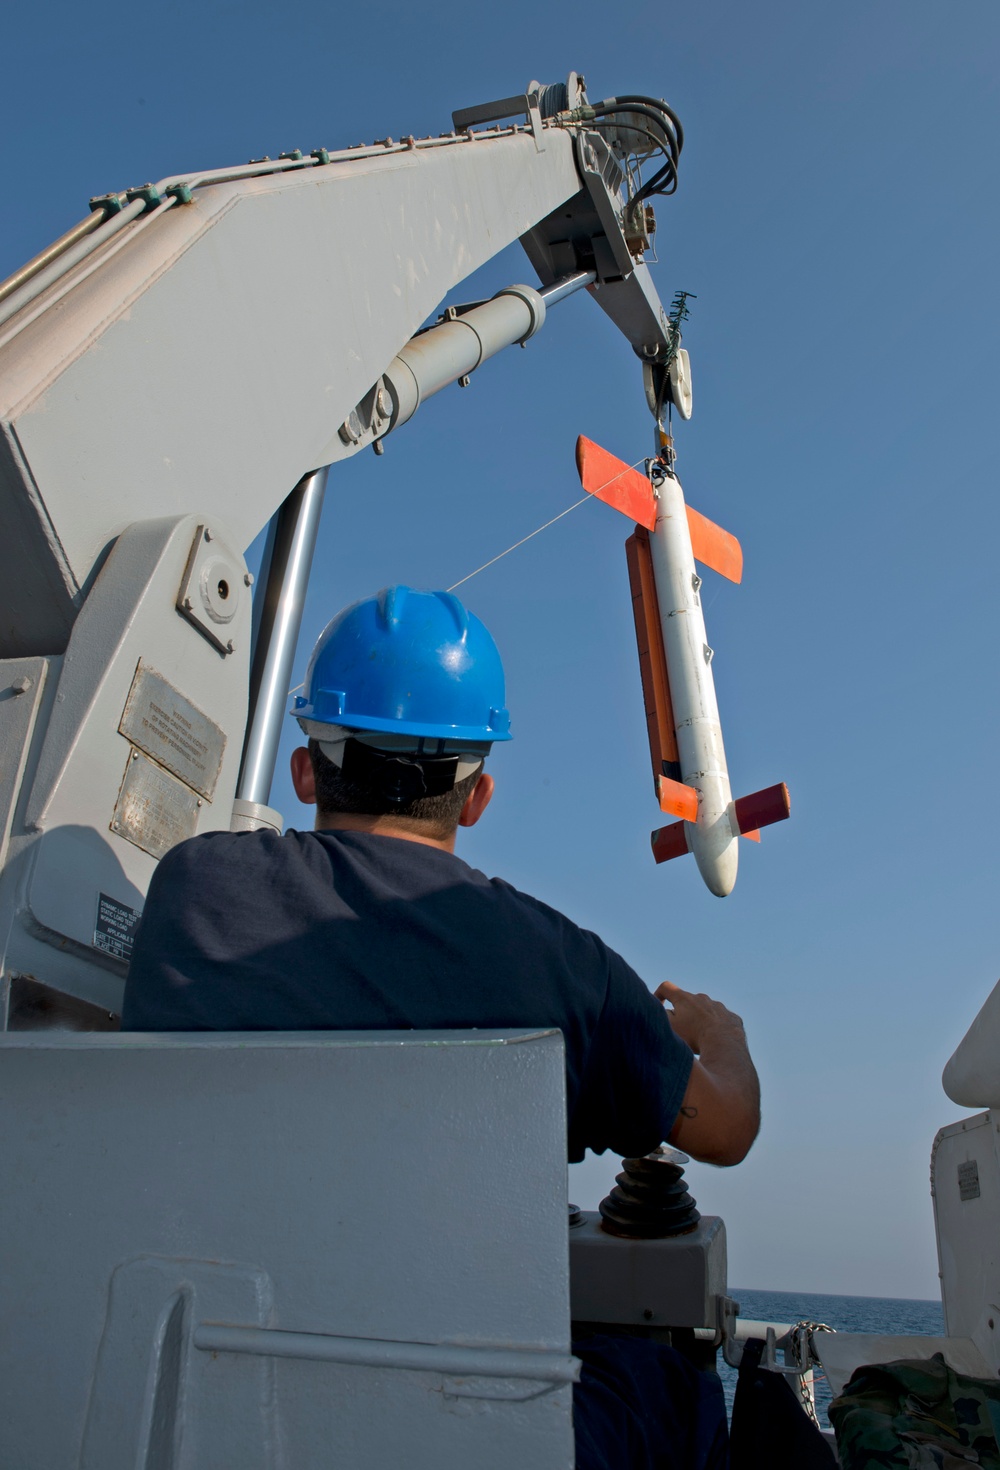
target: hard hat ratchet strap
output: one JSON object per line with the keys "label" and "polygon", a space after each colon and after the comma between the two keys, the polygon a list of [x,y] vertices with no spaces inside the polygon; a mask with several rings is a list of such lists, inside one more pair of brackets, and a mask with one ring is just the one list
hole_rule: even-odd
{"label": "hard hat ratchet strap", "polygon": [[459,755],[420,755],[380,750],[350,736],[343,744],[340,768],[345,779],[378,791],[384,799],[396,805],[405,806],[423,798],[447,793],[455,787],[460,763]]}

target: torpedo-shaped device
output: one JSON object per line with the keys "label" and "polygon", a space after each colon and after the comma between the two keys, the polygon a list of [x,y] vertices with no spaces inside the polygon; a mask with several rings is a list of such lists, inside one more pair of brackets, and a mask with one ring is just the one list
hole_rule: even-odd
{"label": "torpedo-shaped device", "polygon": [[577,442],[577,464],[583,488],[637,523],[626,547],[654,783],[661,811],[681,820],[651,833],[652,852],[657,863],[692,852],[707,887],[720,898],[729,895],[736,881],[739,835],[759,840],[759,829],[789,816],[789,794],[783,783],[737,800],[732,798],[712,672],[713,651],[707,640],[696,561],[738,584],[742,577],[742,551],[736,538],[687,505],[678,478],[663,461],[652,461],[649,474],[640,473],[581,435]]}

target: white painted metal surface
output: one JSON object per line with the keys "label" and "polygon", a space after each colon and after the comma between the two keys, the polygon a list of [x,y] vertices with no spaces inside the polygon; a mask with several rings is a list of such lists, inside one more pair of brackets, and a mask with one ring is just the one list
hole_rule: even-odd
{"label": "white painted metal surface", "polygon": [[[246,716],[251,600],[243,557],[230,549],[225,527],[188,516],[143,522],[120,535],[75,625],[64,657],[38,661],[31,688],[16,699],[0,700],[0,750],[4,763],[21,774],[8,817],[6,850],[0,878],[0,975],[29,975],[114,1013],[119,1011],[129,946],[114,944],[110,913],[133,928],[143,905],[147,885],[164,846],[199,831],[229,828]],[[205,595],[212,608],[225,581],[225,623],[214,623],[205,611],[205,629],[176,608],[185,585],[199,598],[202,577],[188,574],[200,557],[213,580]],[[17,678],[29,660],[0,662],[0,677]],[[38,715],[25,723],[20,713],[38,696]],[[225,653],[209,629],[222,632],[234,651]]]}
{"label": "white painted metal surface", "polygon": [[666,475],[658,486],[657,528],[649,540],[668,670],[682,780],[698,792],[698,822],[684,824],[688,842],[707,887],[717,896],[727,896],[735,884],[738,866],[738,838],[730,812],[732,798],[712,672],[712,651],[708,643],[700,595],[701,579],[696,569],[682,488],[677,478]]}
{"label": "white painted metal surface", "polygon": [[970,1339],[964,1338],[916,1335],[861,1334],[839,1332],[819,1333],[814,1336],[814,1344],[833,1395],[839,1395],[856,1369],[866,1364],[894,1362],[901,1359],[926,1360],[938,1353],[942,1354],[949,1366],[959,1373],[975,1377],[993,1378],[991,1367]]}
{"label": "white painted metal surface", "polygon": [[[303,474],[346,454],[337,428],[452,287],[581,189],[571,135],[553,128],[540,154],[530,134],[510,131],[486,138],[457,137],[436,147],[369,150],[360,158],[284,173],[235,179],[196,190],[193,201],[135,220],[21,314],[32,319],[15,336],[16,316],[0,340],[0,507],[6,531],[0,545],[0,654],[60,652],[103,549],[145,510],[171,516],[191,511],[227,522],[237,546],[246,547]],[[59,311],[42,309],[59,294]]]}
{"label": "white painted metal surface", "polygon": [[1000,1112],[991,1110],[942,1128],[936,1137],[931,1159],[931,1180],[945,1326],[948,1337],[970,1338],[995,1373],[1000,1369],[1000,1232],[996,1226],[1000,1216]]}
{"label": "white painted metal surface", "polygon": [[0,1177],[20,1187],[0,1191],[0,1232],[4,1240],[5,1311],[0,1318],[0,1458],[6,1470],[315,1470],[325,1465],[364,1469],[572,1470],[571,1393],[578,1366],[570,1351],[563,1044],[558,1032],[315,1033],[0,1037]]}
{"label": "white painted metal surface", "polygon": [[961,1106],[977,1108],[1000,1108],[1000,982],[992,990],[944,1069],[942,1084],[947,1096]]}

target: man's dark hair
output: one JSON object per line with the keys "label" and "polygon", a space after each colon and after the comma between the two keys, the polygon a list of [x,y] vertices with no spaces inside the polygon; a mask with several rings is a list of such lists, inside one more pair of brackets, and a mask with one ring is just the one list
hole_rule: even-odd
{"label": "man's dark hair", "polygon": [[440,840],[451,837],[456,830],[463,807],[481,772],[481,767],[456,783],[450,791],[418,799],[402,805],[393,802],[375,788],[345,778],[340,769],[324,755],[317,740],[310,738],[308,744],[314,775],[318,811],[324,815],[350,814],[370,816],[391,815],[401,826]]}

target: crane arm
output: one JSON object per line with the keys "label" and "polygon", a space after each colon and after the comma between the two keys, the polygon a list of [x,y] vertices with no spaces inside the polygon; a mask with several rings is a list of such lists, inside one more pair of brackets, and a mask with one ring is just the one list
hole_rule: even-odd
{"label": "crane arm", "polygon": [[0,305],[0,507],[7,532],[0,546],[0,656],[60,652],[107,549],[128,524],[151,515],[175,515],[192,509],[226,524],[236,546],[247,546],[302,475],[357,448],[337,431],[449,290],[515,239],[522,238],[546,285],[576,270],[593,272],[598,295],[644,355],[655,354],[658,306],[644,267],[625,241],[617,191],[622,175],[601,136],[574,125],[541,124],[536,112],[529,127],[506,125],[369,147],[172,179],[130,193],[104,225],[73,246],[68,270],[57,276],[58,261]]}

